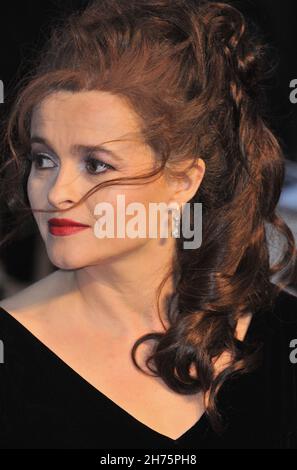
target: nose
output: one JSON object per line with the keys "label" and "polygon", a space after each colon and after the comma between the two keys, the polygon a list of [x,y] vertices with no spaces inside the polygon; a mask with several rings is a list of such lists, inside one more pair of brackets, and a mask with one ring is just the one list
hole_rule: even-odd
{"label": "nose", "polygon": [[48,200],[49,204],[55,208],[67,208],[68,205],[71,205],[77,201],[80,197],[78,175],[76,174],[68,168],[59,169],[61,170],[58,173],[50,183],[50,187],[48,191]]}

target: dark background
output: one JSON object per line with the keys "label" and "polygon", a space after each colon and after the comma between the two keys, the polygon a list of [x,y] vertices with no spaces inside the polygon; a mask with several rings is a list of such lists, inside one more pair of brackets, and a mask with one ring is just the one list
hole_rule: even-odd
{"label": "dark background", "polygon": [[[281,141],[287,160],[297,163],[297,104],[292,104],[289,99],[290,91],[289,85],[291,80],[297,78],[297,9],[295,0],[244,0],[231,3],[257,23],[263,32],[267,41],[275,51],[278,58],[278,65],[267,89],[269,101],[271,126]],[[56,0],[30,1],[19,2],[12,0],[1,3],[0,52],[0,78],[4,84],[4,91],[14,85],[22,75],[28,71],[31,65],[30,60],[34,58],[48,36],[48,28],[59,17],[85,5],[86,0],[68,0],[60,1]],[[0,253],[0,262],[12,286],[10,291],[14,291],[48,273],[53,268],[46,259],[39,236],[34,230],[10,245]],[[6,277],[0,285],[0,298],[9,293],[4,289]],[[0,113],[6,112],[5,103],[0,105]]]}

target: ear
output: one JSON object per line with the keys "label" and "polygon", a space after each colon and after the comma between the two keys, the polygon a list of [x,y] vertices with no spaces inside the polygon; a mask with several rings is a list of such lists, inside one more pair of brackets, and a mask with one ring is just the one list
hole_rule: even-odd
{"label": "ear", "polygon": [[192,199],[192,197],[196,194],[203,179],[206,169],[204,160],[200,158],[196,160],[184,162],[178,166],[178,170],[179,174],[175,177],[171,177],[170,187],[171,191],[171,200],[178,203],[180,206]]}

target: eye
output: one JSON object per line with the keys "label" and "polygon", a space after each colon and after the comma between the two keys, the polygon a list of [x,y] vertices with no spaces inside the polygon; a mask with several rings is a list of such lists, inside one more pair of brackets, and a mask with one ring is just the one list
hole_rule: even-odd
{"label": "eye", "polygon": [[92,175],[97,175],[103,173],[111,169],[115,169],[112,166],[94,157],[90,156],[88,156],[85,160],[86,167],[88,172]]}
{"label": "eye", "polygon": [[[43,153],[36,153],[32,152],[27,155],[27,159],[33,163],[35,167],[39,170],[51,168],[55,167],[56,165],[48,155]],[[46,161],[45,166],[42,165],[42,161]]]}
{"label": "eye", "polygon": [[[97,175],[105,172],[111,169],[115,169],[112,166],[90,155],[85,158],[82,165],[86,168],[88,173],[92,175]],[[37,170],[46,170],[50,168],[53,168],[57,166],[51,158],[45,153],[41,152],[37,153],[32,152],[27,155],[27,159],[32,162]]]}

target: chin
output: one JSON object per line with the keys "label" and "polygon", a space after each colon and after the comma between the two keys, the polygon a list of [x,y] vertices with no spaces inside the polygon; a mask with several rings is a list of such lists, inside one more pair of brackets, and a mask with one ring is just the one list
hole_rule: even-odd
{"label": "chin", "polygon": [[75,263],[71,263],[64,261],[56,260],[55,258],[49,257],[50,260],[53,265],[58,268],[62,270],[74,270],[79,269],[84,266],[79,265]]}
{"label": "chin", "polygon": [[64,249],[62,253],[60,250],[48,250],[47,253],[50,260],[52,264],[58,268],[65,270],[74,270],[83,268],[89,266],[97,265],[103,263],[110,257],[102,254],[102,258],[99,254],[96,258],[90,256],[90,253],[85,253],[85,256],[77,247],[74,251]]}
{"label": "chin", "polygon": [[85,266],[86,264],[84,258],[78,251],[74,254],[70,253],[68,254],[64,252],[65,253],[59,253],[48,250],[47,253],[48,257],[52,264],[58,268],[65,270],[73,270],[81,268]]}

